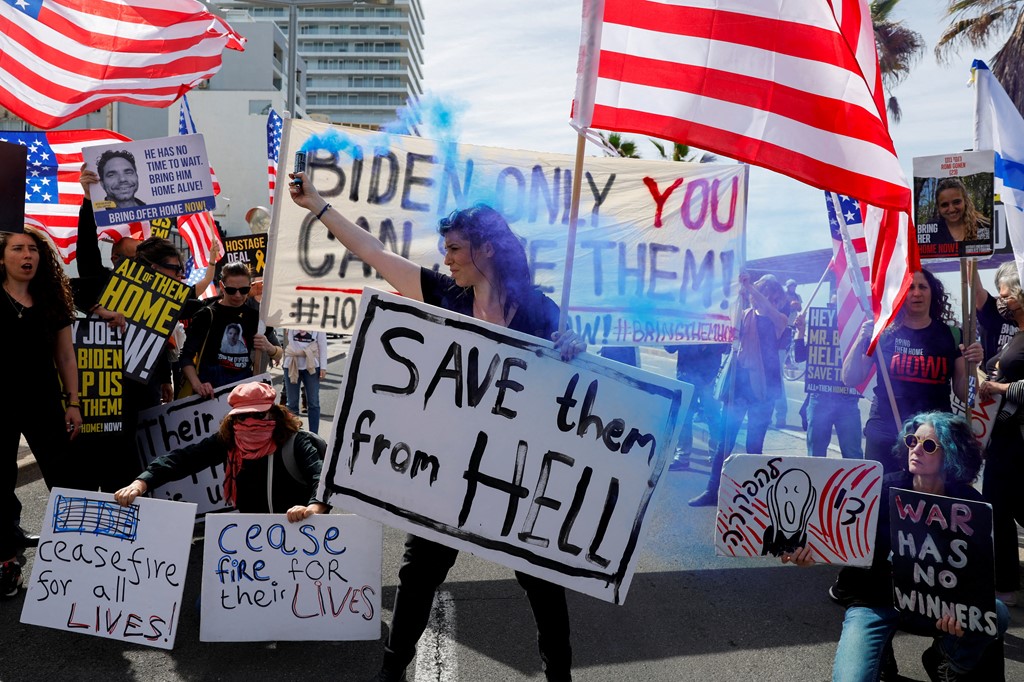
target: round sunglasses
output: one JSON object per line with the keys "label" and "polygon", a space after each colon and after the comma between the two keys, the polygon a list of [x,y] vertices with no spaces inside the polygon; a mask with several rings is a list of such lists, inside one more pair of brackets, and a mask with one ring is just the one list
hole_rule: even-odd
{"label": "round sunglasses", "polygon": [[920,443],[925,453],[931,454],[937,451],[940,446],[936,440],[929,438],[920,439],[914,434],[906,434],[904,441],[908,449],[912,450]]}

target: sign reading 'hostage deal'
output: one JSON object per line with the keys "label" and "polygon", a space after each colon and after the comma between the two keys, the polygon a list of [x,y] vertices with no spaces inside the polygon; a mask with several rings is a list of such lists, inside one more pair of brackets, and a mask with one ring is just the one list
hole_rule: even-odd
{"label": "sign reading 'hostage deal'", "polygon": [[340,494],[331,501],[344,509],[617,604],[624,600],[638,556],[638,545],[656,487],[674,451],[681,413],[689,404],[692,386],[588,354],[564,363],[550,342],[392,295],[369,291],[363,297],[321,486]]}

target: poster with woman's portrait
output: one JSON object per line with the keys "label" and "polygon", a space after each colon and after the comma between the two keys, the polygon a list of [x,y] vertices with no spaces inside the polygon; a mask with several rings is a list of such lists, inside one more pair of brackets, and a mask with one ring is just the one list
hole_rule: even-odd
{"label": "poster with woman's portrait", "polygon": [[992,151],[969,151],[950,154],[913,158],[915,220],[919,250],[921,259],[938,258],[960,258],[992,255],[993,248],[994,155]]}

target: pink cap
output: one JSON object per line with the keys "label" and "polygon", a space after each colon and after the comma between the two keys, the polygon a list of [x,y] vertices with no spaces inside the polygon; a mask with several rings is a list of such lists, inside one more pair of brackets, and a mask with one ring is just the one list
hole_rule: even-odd
{"label": "pink cap", "polygon": [[228,414],[234,415],[243,413],[264,412],[268,410],[274,405],[277,395],[275,389],[270,385],[259,382],[250,382],[235,387],[229,395],[228,402],[232,408]]}

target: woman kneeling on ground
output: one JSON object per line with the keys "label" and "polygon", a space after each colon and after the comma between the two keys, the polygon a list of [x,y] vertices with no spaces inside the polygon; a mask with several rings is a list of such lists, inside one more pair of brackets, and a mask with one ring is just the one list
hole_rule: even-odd
{"label": "woman kneeling on ground", "polygon": [[224,495],[226,502],[244,513],[287,513],[289,521],[297,522],[315,513],[327,513],[331,507],[316,498],[322,463],[316,436],[300,429],[302,421],[276,402],[276,392],[271,386],[258,382],[248,382],[235,387],[227,400],[232,409],[224,418],[217,433],[197,443],[174,451],[153,461],[137,479],[114,494],[115,501],[127,507],[140,495],[167,482],[181,479],[215,465],[225,465]]}
{"label": "woman kneeling on ground", "polygon": [[[891,646],[892,639],[897,629],[923,634],[912,626],[912,614],[897,610],[893,603],[893,590],[889,515],[883,512],[879,517],[876,533],[874,558],[869,568],[844,567],[841,572],[844,585],[848,586],[851,600],[846,611],[833,669],[833,682],[888,680],[898,679]],[[966,420],[946,412],[924,412],[904,422],[902,441],[893,450],[904,470],[885,475],[880,498],[882,509],[887,509],[890,488],[912,489],[917,492],[983,502],[979,492],[973,486],[982,463],[981,449]],[[931,680],[950,681],[963,679],[979,665],[986,647],[1007,631],[1009,614],[1005,604],[995,600],[999,633],[993,635],[966,630],[949,614],[935,621],[934,642],[922,655],[922,662]],[[805,547],[782,556],[782,562],[806,566],[814,564],[810,548]]]}

